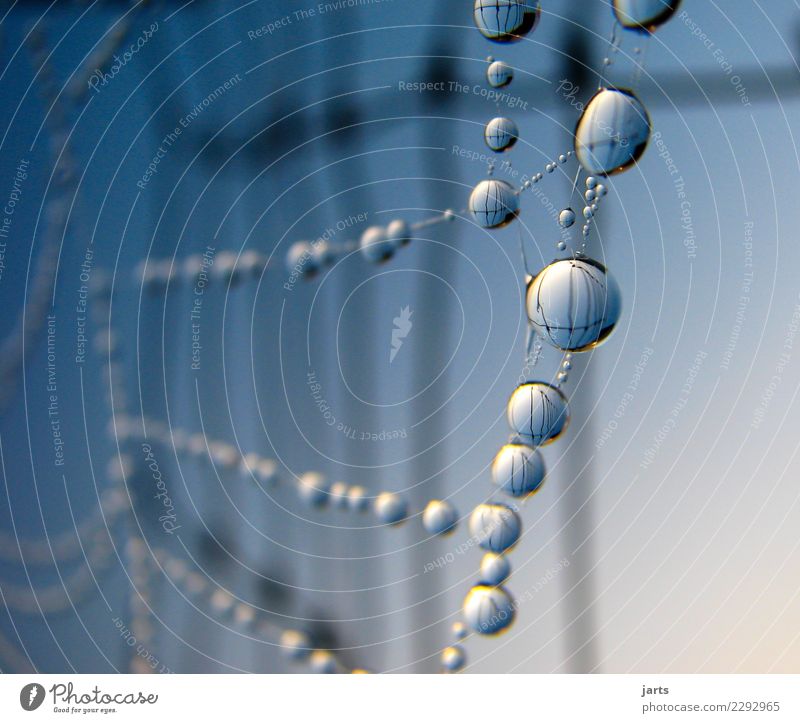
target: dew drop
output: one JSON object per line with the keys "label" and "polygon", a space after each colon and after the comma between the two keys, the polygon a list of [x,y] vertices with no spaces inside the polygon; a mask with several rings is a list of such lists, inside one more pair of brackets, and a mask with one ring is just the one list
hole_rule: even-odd
{"label": "dew drop", "polygon": [[564,228],[569,228],[574,224],[575,220],[575,213],[571,208],[567,207],[559,213],[558,221],[560,225]]}
{"label": "dew drop", "polygon": [[596,197],[596,191],[593,189],[589,189],[585,192],[584,197],[587,202],[592,202]]}
{"label": "dew drop", "polygon": [[547,444],[558,438],[566,428],[569,422],[568,404],[565,396],[555,386],[542,382],[528,382],[516,387],[507,404],[507,417],[510,428],[524,442],[530,446],[539,446]]}
{"label": "dew drop", "polygon": [[625,28],[642,32],[652,32],[658,27],[670,19],[680,5],[680,0],[614,0],[613,9],[617,20]]}
{"label": "dew drop", "polygon": [[556,245],[557,250],[562,251],[566,250],[566,243],[563,241],[559,241]]}
{"label": "dew drop", "polygon": [[517,125],[510,119],[502,117],[498,117],[489,121],[485,127],[484,138],[487,145],[490,149],[499,152],[510,149],[516,142],[519,135],[519,131]]}
{"label": "dew drop", "polygon": [[484,585],[476,585],[470,591],[463,602],[463,611],[466,622],[474,631],[482,635],[497,635],[509,627],[513,621],[515,614],[515,607],[511,597],[504,588]]}
{"label": "dew drop", "polygon": [[300,477],[297,484],[300,498],[308,505],[314,507],[321,507],[326,505],[329,500],[329,495],[330,485],[322,475],[316,472],[307,472]]}
{"label": "dew drop", "polygon": [[473,15],[474,21],[480,32],[487,38],[493,41],[505,43],[517,41],[534,29],[539,19],[540,9],[538,0],[475,0]]}
{"label": "dew drop", "polygon": [[404,521],[407,515],[407,503],[398,495],[393,493],[385,492],[379,495],[375,500],[374,505],[375,511],[380,521],[385,524],[392,525],[396,525]]}
{"label": "dew drop", "polygon": [[490,86],[496,88],[506,87],[513,79],[514,73],[512,67],[503,61],[495,61],[490,63],[487,69],[487,80]]}
{"label": "dew drop", "polygon": [[566,351],[586,351],[601,343],[611,334],[621,314],[621,295],[618,286],[602,264],[590,259],[565,259],[551,263],[529,282],[526,299],[528,317],[535,330],[547,341],[557,348]]}
{"label": "dew drop", "polygon": [[422,520],[426,531],[433,535],[442,535],[447,534],[453,531],[458,521],[458,514],[455,509],[449,502],[440,500],[431,500],[427,505],[423,513]]}
{"label": "dew drop", "polygon": [[502,447],[494,459],[491,470],[492,479],[495,485],[505,493],[515,497],[526,497],[538,491],[545,478],[545,465],[541,453],[536,449],[524,444],[509,444]]}
{"label": "dew drop", "polygon": [[500,585],[507,580],[511,572],[511,565],[508,559],[505,555],[490,552],[486,552],[482,559],[480,567],[480,579],[483,584],[494,586]]}
{"label": "dew drop", "polygon": [[496,503],[484,503],[477,506],[473,511],[469,520],[469,530],[471,537],[475,539],[482,548],[497,553],[503,552],[514,546],[518,540],[521,530],[521,522],[519,516],[507,505]]}
{"label": "dew drop", "polygon": [[471,193],[469,200],[469,207],[472,214],[479,225],[485,228],[499,228],[507,225],[517,216],[519,209],[519,202],[515,189],[506,181],[494,179],[488,179],[478,183]]}
{"label": "dew drop", "polygon": [[386,239],[396,247],[406,245],[410,242],[412,233],[408,223],[401,219],[397,219],[390,222],[386,228]]}
{"label": "dew drop", "polygon": [[385,227],[379,226],[372,226],[364,230],[360,239],[359,245],[362,255],[368,260],[375,263],[385,262],[393,256],[398,245],[396,241],[388,238]]}
{"label": "dew drop", "polygon": [[650,134],[650,120],[646,110],[632,91],[624,89],[605,88],[598,91],[587,104],[577,124],[575,134],[575,150],[578,160],[587,172],[598,175],[608,175],[624,171],[636,162],[645,150]]}
{"label": "dew drop", "polygon": [[466,655],[462,646],[458,645],[453,645],[444,649],[441,656],[442,667],[449,672],[456,672],[462,669],[466,662]]}

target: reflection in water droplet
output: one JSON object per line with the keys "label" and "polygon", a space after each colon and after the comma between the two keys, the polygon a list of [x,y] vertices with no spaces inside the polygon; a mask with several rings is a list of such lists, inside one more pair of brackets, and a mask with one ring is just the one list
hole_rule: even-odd
{"label": "reflection in water droplet", "polygon": [[540,13],[539,0],[475,0],[473,16],[476,25],[481,33],[487,38],[496,42],[512,42],[517,41],[534,29],[538,21]]}
{"label": "reflection in water droplet", "polygon": [[559,214],[558,221],[560,225],[564,228],[569,228],[574,224],[575,220],[575,214],[573,210],[569,207],[562,210]]}
{"label": "reflection in water droplet", "polygon": [[495,228],[507,225],[515,218],[519,210],[519,203],[515,188],[505,181],[494,179],[489,179],[480,182],[471,193],[469,201],[469,209],[478,223],[485,228]]}
{"label": "reflection in water droplet", "polygon": [[621,297],[619,287],[601,263],[588,259],[564,259],[552,263],[543,269],[528,285],[526,303],[529,320],[539,334],[547,341],[562,350],[583,351],[590,349],[604,341],[613,330],[621,314]]}
{"label": "reflection in water droplet", "polygon": [[614,14],[621,25],[626,28],[643,32],[652,32],[659,26],[669,20],[675,12],[680,4],[680,0],[614,0],[613,6]]}
{"label": "reflection in water droplet", "polygon": [[528,382],[517,387],[510,397],[507,407],[507,417],[511,430],[530,446],[542,446],[555,440],[566,428],[569,422],[569,415],[566,397],[555,386],[542,382]]}
{"label": "reflection in water droplet", "polygon": [[485,503],[477,506],[472,512],[469,522],[469,529],[471,537],[475,539],[482,548],[497,553],[503,552],[511,548],[518,541],[521,530],[521,521],[517,514],[507,505],[496,503]]}
{"label": "reflection in water droplet", "polygon": [[525,497],[537,492],[545,478],[545,465],[541,454],[538,450],[523,444],[509,444],[502,447],[494,459],[491,470],[492,480],[503,492],[515,497]]}
{"label": "reflection in water droplet", "polygon": [[515,606],[510,596],[503,587],[476,585],[470,591],[463,602],[463,611],[467,624],[476,632],[483,635],[496,635],[509,627],[513,621],[515,614]]}
{"label": "reflection in water droplet", "polygon": [[440,500],[431,500],[427,505],[423,513],[422,521],[425,528],[430,534],[437,535],[441,535],[449,533],[454,529],[458,521],[458,514],[455,509],[449,502]]}
{"label": "reflection in water droplet", "polygon": [[646,147],[650,133],[650,120],[646,110],[632,91],[613,88],[605,88],[598,91],[587,104],[578,122],[575,132],[575,150],[578,160],[587,172],[598,175],[608,175],[624,171],[639,159]]}
{"label": "reflection in water droplet", "polygon": [[513,80],[513,68],[503,61],[494,61],[487,67],[487,80],[490,86],[497,88],[506,86]]}
{"label": "reflection in water droplet", "polygon": [[509,576],[511,572],[511,566],[509,560],[505,555],[487,552],[482,559],[480,567],[480,578],[482,583],[487,585],[496,586],[502,584]]}
{"label": "reflection in water droplet", "polygon": [[489,148],[498,152],[510,149],[516,142],[519,135],[519,131],[517,125],[510,119],[502,117],[496,117],[488,122],[485,128],[484,137],[486,143]]}

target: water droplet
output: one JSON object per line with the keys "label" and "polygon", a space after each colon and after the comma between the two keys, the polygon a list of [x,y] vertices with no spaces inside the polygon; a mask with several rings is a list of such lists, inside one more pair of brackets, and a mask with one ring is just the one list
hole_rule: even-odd
{"label": "water droplet", "polygon": [[279,643],[282,651],[285,656],[292,660],[300,660],[306,657],[310,654],[311,643],[308,637],[304,632],[288,629],[281,634]]}
{"label": "water droplet", "polygon": [[585,238],[589,235],[591,229],[590,225],[587,224],[582,227],[582,234]]}
{"label": "water droplet", "polygon": [[451,631],[455,639],[460,640],[465,638],[467,634],[467,629],[463,622],[457,621],[452,624]]}
{"label": "water droplet", "polygon": [[585,181],[585,186],[586,184],[587,189],[591,189],[595,188],[598,184],[598,182],[596,178],[592,176],[588,176]]}
{"label": "water droplet", "polygon": [[558,221],[560,225],[564,228],[569,228],[574,224],[575,220],[575,214],[573,210],[569,207],[562,210],[559,214]]}
{"label": "water droplet", "polygon": [[498,553],[506,551],[515,545],[519,538],[521,530],[521,523],[517,514],[507,505],[496,503],[485,503],[477,506],[470,515],[469,526],[470,534],[483,549]]}
{"label": "water droplet", "polygon": [[392,525],[396,525],[405,520],[407,513],[407,503],[398,495],[393,493],[385,492],[379,495],[375,500],[374,505],[375,511],[380,521],[385,524]]}
{"label": "water droplet", "polygon": [[394,255],[397,245],[396,240],[390,240],[387,236],[385,227],[379,226],[371,226],[362,233],[359,245],[362,255],[371,262],[380,263],[388,260]]}
{"label": "water droplet", "polygon": [[511,570],[511,566],[508,558],[504,555],[488,552],[482,558],[480,569],[480,579],[483,584],[494,586],[500,585],[510,576]]}
{"label": "water droplet", "polygon": [[562,364],[562,368],[568,371],[572,368],[571,360],[565,359]]}
{"label": "water droplet", "polygon": [[549,163],[548,163],[545,168],[546,173],[551,173],[555,170],[556,166],[555,164]]}
{"label": "water droplet", "polygon": [[396,247],[406,245],[410,242],[412,233],[408,223],[401,219],[397,219],[390,222],[386,228],[386,239]]}
{"label": "water droplet", "polygon": [[540,11],[538,0],[475,0],[473,15],[474,21],[480,32],[487,38],[496,42],[513,42],[532,31],[538,22]]}
{"label": "water droplet", "polygon": [[555,386],[542,382],[528,382],[517,387],[510,397],[507,407],[507,417],[511,430],[530,446],[541,446],[556,440],[566,428],[569,422],[568,404],[565,396]]}
{"label": "water droplet", "polygon": [[326,479],[320,474],[316,472],[307,472],[300,477],[297,484],[299,496],[305,503],[313,507],[322,507],[326,505],[329,499],[329,494],[330,486]]}
{"label": "water droplet", "polygon": [[585,219],[590,219],[593,217],[594,213],[591,207],[587,206],[583,208],[583,215]]}
{"label": "water droplet", "polygon": [[516,142],[519,135],[519,131],[517,126],[512,120],[502,117],[498,117],[489,121],[485,127],[484,138],[487,145],[490,149],[500,152],[510,149]]}
{"label": "water droplet", "polygon": [[593,201],[596,197],[596,191],[593,189],[589,189],[585,192],[584,196],[585,200],[589,202]]}
{"label": "water droplet", "polygon": [[598,197],[602,197],[606,195],[607,193],[607,188],[606,186],[602,184],[598,184],[596,188],[596,190]]}
{"label": "water droplet", "polygon": [[530,188],[531,186],[531,181],[526,179],[523,183],[522,186],[522,188],[526,190]]}
{"label": "water droplet", "polygon": [[311,653],[309,661],[310,670],[314,673],[319,674],[331,674],[336,672],[336,662],[334,656],[328,651],[320,650],[316,650]]}
{"label": "water droplet", "polygon": [[526,303],[528,316],[536,331],[546,340],[561,350],[585,351],[603,342],[613,330],[621,314],[621,296],[618,286],[602,264],[592,260],[563,259],[552,263],[543,269],[528,285]]}
{"label": "water droplet", "polygon": [[444,220],[449,222],[454,220],[455,218],[455,212],[451,209],[447,209],[443,214],[443,218]]}
{"label": "water droplet", "polygon": [[332,506],[339,508],[344,508],[348,506],[348,485],[343,482],[339,481],[333,483],[330,488],[329,496]]}
{"label": "water droplet", "polygon": [[458,645],[453,645],[444,649],[441,656],[442,667],[449,672],[456,672],[462,669],[466,662],[466,655],[462,646]]}
{"label": "water droplet", "polygon": [[625,28],[642,32],[653,32],[656,28],[670,19],[680,5],[680,0],[614,0],[613,6],[614,14],[621,25]]}
{"label": "water droplet", "polygon": [[559,372],[557,375],[557,381],[560,383],[565,383],[568,379],[568,374],[565,372]]}
{"label": "water droplet", "polygon": [[624,171],[637,161],[645,150],[650,134],[650,120],[646,110],[632,91],[624,89],[605,88],[598,91],[587,104],[578,122],[575,133],[575,150],[578,160],[587,172],[598,175],[608,175]]}
{"label": "water droplet", "polygon": [[566,250],[566,243],[563,241],[559,241],[556,245],[557,250],[562,251]]}
{"label": "water droplet", "polygon": [[449,502],[440,500],[431,500],[427,505],[423,513],[422,520],[425,528],[431,535],[443,535],[452,532],[458,521],[458,514],[455,509]]}
{"label": "water droplet", "polygon": [[515,188],[505,181],[494,179],[490,179],[479,182],[472,192],[469,199],[469,209],[480,226],[487,228],[496,228],[505,226],[514,220],[519,210],[519,203]]}
{"label": "water droplet", "polygon": [[304,279],[308,279],[316,275],[320,270],[319,264],[313,253],[312,245],[308,242],[304,241],[300,241],[295,243],[288,249],[286,259],[286,266],[290,273],[295,273]]}
{"label": "water droplet", "polygon": [[483,635],[494,635],[498,634],[510,626],[515,616],[515,606],[513,600],[503,587],[476,585],[470,591],[463,602],[463,611],[467,624],[476,632]]}
{"label": "water droplet", "polygon": [[504,492],[515,497],[525,497],[537,492],[545,478],[545,466],[541,453],[535,448],[522,444],[507,444],[500,449],[493,462],[491,472],[493,482]]}
{"label": "water droplet", "polygon": [[491,87],[498,88],[507,86],[513,79],[513,68],[503,61],[494,61],[487,67],[487,81]]}
{"label": "water droplet", "polygon": [[360,512],[366,511],[369,502],[365,488],[358,486],[351,486],[348,492],[348,504],[351,511]]}

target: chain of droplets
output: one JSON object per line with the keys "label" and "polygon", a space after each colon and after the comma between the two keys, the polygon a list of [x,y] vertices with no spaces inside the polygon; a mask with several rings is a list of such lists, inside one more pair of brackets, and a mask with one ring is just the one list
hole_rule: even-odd
{"label": "chain of droplets", "polygon": [[[67,100],[79,101],[88,93],[90,74],[108,65],[124,41],[136,15],[147,3],[139,2],[116,26],[73,77],[66,93],[60,93],[48,57],[44,33],[41,26],[30,33],[27,43],[38,66],[37,87],[48,110],[46,125],[54,161],[56,190],[60,197],[48,204],[45,215],[44,245],[31,286],[32,291],[24,313],[27,319],[23,332],[21,322],[3,343],[0,378],[7,379],[13,374],[18,354],[40,327],[50,300],[60,241],[60,233],[67,221],[68,197],[77,182],[77,165],[67,142],[69,136]],[[114,550],[110,535],[120,518],[133,515],[127,483],[135,477],[136,466],[131,455],[112,453],[105,473],[111,483],[99,494],[100,509],[73,529],[46,540],[27,540],[0,532],[0,559],[38,565],[81,562],[75,573],[59,576],[60,583],[35,588],[31,579],[29,588],[2,582],[5,605],[24,613],[35,609],[50,615],[81,603],[97,585],[100,574],[109,569]],[[331,651],[315,649],[307,633],[279,626],[259,616],[257,609],[236,600],[226,590],[210,585],[199,572],[190,571],[185,561],[157,548],[152,553],[164,573],[188,595],[196,599],[205,593],[208,612],[223,618],[227,612],[240,628],[261,635],[267,643],[279,646],[291,662],[304,662],[312,672],[325,673],[347,671]],[[131,649],[130,671],[138,673],[171,672],[152,655],[153,628],[150,611],[154,567],[145,542],[131,518],[125,548],[132,588],[129,605],[131,617],[129,626],[120,617],[115,618],[120,634]],[[112,404],[110,390],[116,381],[112,413],[119,409],[122,421],[127,418],[122,371],[118,363],[120,347],[113,332],[103,329],[102,322],[110,317],[110,285],[98,269],[89,288],[88,305],[96,332],[90,345],[101,361],[107,403]],[[245,268],[258,270],[259,259],[244,254]],[[11,384],[2,384],[0,403],[9,398]],[[259,473],[268,473],[266,461],[260,461]],[[110,420],[108,433],[114,436],[114,420]],[[351,488],[353,505],[358,491]],[[222,254],[223,272],[227,257]],[[235,275],[233,262],[230,273]]]}
{"label": "chain of droplets", "polygon": [[[512,497],[526,498],[538,491],[546,475],[539,447],[558,438],[568,423],[567,401],[560,388],[567,382],[572,365],[572,352],[586,351],[605,341],[619,319],[621,301],[618,288],[603,265],[584,256],[596,213],[608,190],[596,177],[621,172],[635,164],[645,147],[650,133],[650,118],[633,91],[603,87],[602,76],[599,91],[582,110],[575,134],[575,152],[579,165],[571,191],[576,193],[582,169],[588,172],[582,197],[582,237],[568,258],[554,260],[534,277],[528,267],[521,233],[520,242],[527,280],[526,307],[530,324],[525,370],[533,371],[542,353],[542,337],[564,354],[553,386],[544,382],[523,382],[512,394],[506,410],[513,437],[497,454],[492,465],[492,478],[496,487]],[[491,502],[477,507],[470,518],[471,529],[488,552],[481,563],[479,582],[469,592],[461,609],[465,622],[457,621],[452,628],[455,642],[442,651],[442,669],[447,672],[462,670],[467,656],[460,642],[469,628],[480,634],[495,635],[508,628],[515,617],[517,604],[502,586],[512,571],[505,557],[519,539],[522,524],[512,507]],[[538,0],[509,0],[501,6],[493,0],[474,0],[474,19],[482,35],[497,42],[516,41],[536,27],[540,11]],[[532,189],[544,176],[537,172],[517,190],[505,181],[486,180],[479,183],[470,195],[469,207],[478,223],[487,228],[501,228],[518,216],[520,191]],[[604,70],[612,64],[621,44],[620,27],[648,34],[673,14],[679,0],[632,2],[628,0],[613,0],[614,26]],[[506,118],[496,118],[487,123],[484,138],[491,151],[504,152],[515,144],[518,134],[516,123]],[[486,77],[493,87],[508,85],[513,77],[513,68],[490,57]],[[568,205],[555,215],[563,236],[556,244],[559,253],[568,250],[564,231],[574,225],[576,214]],[[545,164],[545,174],[551,174],[574,154],[570,151]],[[638,79],[643,62],[640,58],[634,79]],[[489,176],[494,173],[494,164],[490,161]]]}

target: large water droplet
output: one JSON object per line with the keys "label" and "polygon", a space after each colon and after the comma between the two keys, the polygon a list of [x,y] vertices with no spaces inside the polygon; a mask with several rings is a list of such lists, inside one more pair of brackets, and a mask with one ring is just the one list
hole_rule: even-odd
{"label": "large water droplet", "polygon": [[514,73],[512,67],[503,61],[495,61],[490,63],[487,69],[487,80],[490,86],[497,88],[503,87],[507,85],[512,81]]}
{"label": "large water droplet", "polygon": [[651,129],[649,117],[645,108],[632,91],[624,89],[605,88],[598,91],[587,104],[578,122],[575,132],[575,153],[580,163],[587,172],[598,175],[608,175],[624,171],[639,159],[646,147]]}
{"label": "large water droplet", "polygon": [[485,503],[477,506],[470,515],[469,526],[470,534],[482,548],[496,553],[500,553],[511,548],[518,541],[521,530],[521,523],[517,514],[507,505],[496,503]]}
{"label": "large water droplet", "polygon": [[485,128],[484,137],[486,143],[489,148],[498,152],[510,149],[516,142],[519,135],[519,131],[517,125],[511,119],[503,117],[496,117],[488,122]]}
{"label": "large water droplet", "polygon": [[677,9],[681,0],[614,0],[613,7],[614,13],[617,19],[623,27],[644,32],[651,32],[670,19]]}
{"label": "large water droplet", "polygon": [[509,444],[502,447],[494,459],[491,471],[493,482],[504,492],[515,497],[524,497],[532,494],[538,490],[545,478],[545,467],[541,452],[529,446],[521,444]]}
{"label": "large water droplet", "polygon": [[476,25],[481,33],[490,40],[497,42],[513,42],[519,40],[537,25],[540,13],[539,0],[475,0],[473,16]]}
{"label": "large water droplet", "polygon": [[537,332],[547,341],[559,349],[567,351],[585,351],[603,342],[613,330],[621,314],[621,296],[618,286],[602,264],[590,259],[563,259],[552,263],[543,269],[528,285],[526,304],[528,317]]}
{"label": "large water droplet", "polygon": [[504,588],[484,585],[476,585],[470,591],[463,602],[463,611],[466,623],[476,632],[483,635],[496,635],[509,627],[513,621],[515,614],[515,606],[511,597]]}
{"label": "large water droplet", "polygon": [[558,221],[560,225],[564,228],[569,228],[574,224],[575,220],[575,215],[574,211],[570,208],[564,208],[559,214]]}
{"label": "large water droplet", "polygon": [[494,179],[487,179],[479,183],[473,190],[470,196],[469,203],[470,210],[477,222],[484,228],[493,228],[505,226],[515,218],[519,210],[519,203],[515,188],[505,181]]}
{"label": "large water droplet", "polygon": [[569,422],[568,404],[566,398],[560,390],[549,384],[542,382],[527,382],[517,387],[510,397],[507,407],[507,419],[512,430],[522,441],[531,446],[540,446],[552,442],[565,430]]}

